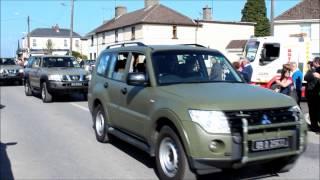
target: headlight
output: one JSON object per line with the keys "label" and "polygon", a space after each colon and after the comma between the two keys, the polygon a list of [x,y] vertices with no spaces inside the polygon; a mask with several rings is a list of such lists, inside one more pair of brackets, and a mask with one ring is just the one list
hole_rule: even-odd
{"label": "headlight", "polygon": [[24,71],[24,69],[19,69],[19,73],[23,73]]}
{"label": "headlight", "polygon": [[85,76],[85,80],[91,80],[91,74]]}
{"label": "headlight", "polygon": [[296,114],[299,121],[299,119],[304,119],[304,115],[302,111],[298,105],[292,107],[288,110]]}
{"label": "headlight", "polygon": [[230,129],[227,118],[223,112],[219,111],[209,111],[193,110],[189,110],[190,118],[191,116],[192,121],[197,123],[206,131],[210,133],[230,133]]}
{"label": "headlight", "polygon": [[4,73],[4,69],[0,69],[0,72],[1,74]]}
{"label": "headlight", "polygon": [[48,80],[55,81],[61,81],[62,79],[62,75],[49,75],[48,78]]}

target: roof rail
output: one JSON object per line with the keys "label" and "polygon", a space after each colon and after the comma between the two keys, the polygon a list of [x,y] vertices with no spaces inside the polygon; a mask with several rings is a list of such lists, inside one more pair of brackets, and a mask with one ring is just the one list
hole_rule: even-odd
{"label": "roof rail", "polygon": [[208,48],[204,46],[199,44],[179,44],[182,45],[195,47],[199,47]]}
{"label": "roof rail", "polygon": [[106,49],[109,49],[113,47],[113,48],[120,47],[125,47],[134,45],[139,46],[146,46],[144,43],[140,42],[129,42],[125,43],[120,43],[107,46]]}

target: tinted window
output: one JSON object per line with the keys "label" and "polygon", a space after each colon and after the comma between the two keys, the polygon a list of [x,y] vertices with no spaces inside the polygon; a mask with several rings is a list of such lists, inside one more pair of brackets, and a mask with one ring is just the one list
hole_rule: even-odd
{"label": "tinted window", "polygon": [[80,66],[76,60],[74,58],[70,57],[45,57],[43,58],[43,62],[42,66],[45,67],[50,67],[48,68],[53,67],[80,67]]}
{"label": "tinted window", "polygon": [[157,52],[152,55],[152,59],[158,84],[163,85],[169,84],[188,83],[198,83],[221,82],[242,82],[242,79],[238,75],[229,62],[222,54],[216,52],[204,51],[200,51],[184,50],[182,51],[163,51]]}
{"label": "tinted window", "polygon": [[122,53],[118,53],[115,57],[116,58],[112,58],[110,62],[110,68],[108,70],[108,78],[114,79],[115,80],[119,80],[119,81],[123,80],[124,75],[125,73],[125,69],[128,58],[128,53],[126,52]]}
{"label": "tinted window", "polygon": [[15,65],[15,63],[14,59],[10,58],[1,58],[0,61],[0,65]]}
{"label": "tinted window", "polygon": [[249,41],[246,45],[245,51],[245,55],[248,60],[252,62],[254,61],[257,54],[257,51],[260,43],[257,41]]}

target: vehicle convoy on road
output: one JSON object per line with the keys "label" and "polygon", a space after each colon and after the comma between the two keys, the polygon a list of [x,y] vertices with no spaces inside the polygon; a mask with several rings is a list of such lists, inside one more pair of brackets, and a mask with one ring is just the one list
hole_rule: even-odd
{"label": "vehicle convoy on road", "polygon": [[22,85],[23,79],[23,68],[15,63],[14,58],[0,58],[0,82],[7,83],[12,83],[17,82]]}
{"label": "vehicle convoy on road", "polygon": [[89,79],[90,77],[86,71],[80,67],[74,57],[70,56],[33,56],[29,58],[29,59],[24,72],[25,86],[25,95],[30,96],[34,93],[40,93],[42,99],[44,103],[51,102],[56,95],[70,94],[75,93],[82,93],[85,98],[87,97],[88,85]]}
{"label": "vehicle convoy on road", "polygon": [[297,34],[296,37],[290,37],[286,38],[273,36],[267,37],[254,37],[249,39],[244,50],[244,55],[251,63],[253,69],[252,82],[267,88],[271,88],[275,81],[280,78],[280,71],[282,68],[283,64],[293,62],[297,63],[299,69],[305,74],[308,69],[308,61],[312,60],[311,47],[312,43],[309,38],[303,36],[303,34]]}
{"label": "vehicle convoy on road", "polygon": [[[246,84],[229,62],[220,52],[212,49],[182,45],[154,46],[148,46],[141,43],[128,43],[110,46],[100,54],[93,72],[88,92],[88,105],[92,116],[96,139],[100,142],[111,142],[115,136],[147,152],[150,156],[155,157],[157,173],[160,179],[176,179],[195,178],[199,175],[215,172],[222,170],[243,167],[254,163],[259,164],[265,164],[265,168],[275,172],[288,171],[306,149],[307,127],[300,109],[292,98],[270,90]],[[212,64],[210,68],[206,68],[208,64]]]}

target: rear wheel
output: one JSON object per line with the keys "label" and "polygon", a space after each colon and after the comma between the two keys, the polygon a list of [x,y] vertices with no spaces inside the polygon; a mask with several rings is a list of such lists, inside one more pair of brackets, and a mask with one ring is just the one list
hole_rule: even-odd
{"label": "rear wheel", "polygon": [[165,180],[169,180],[192,179],[196,179],[195,175],[191,172],[189,168],[189,164],[184,150],[182,145],[178,137],[174,131],[168,126],[164,126],[160,131],[156,147],[156,164],[158,173],[160,179]]}
{"label": "rear wheel", "polygon": [[26,97],[27,96],[31,96],[32,94],[32,92],[29,81],[27,80],[25,80],[24,88],[25,92]]}
{"label": "rear wheel", "polygon": [[93,114],[94,126],[94,127],[96,138],[99,142],[106,143],[111,141],[111,140],[108,133],[107,132],[108,126],[107,121],[107,117],[105,114],[105,112],[101,105],[98,105],[94,110]]}
{"label": "rear wheel", "polygon": [[48,91],[47,88],[47,84],[44,82],[43,81],[41,88],[41,98],[44,103],[52,102],[53,97],[52,96]]}

